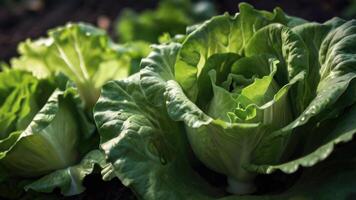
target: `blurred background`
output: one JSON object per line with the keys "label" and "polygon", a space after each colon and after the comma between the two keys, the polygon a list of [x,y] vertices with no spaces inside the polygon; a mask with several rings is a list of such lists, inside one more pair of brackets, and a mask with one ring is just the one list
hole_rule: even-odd
{"label": "blurred background", "polygon": [[[75,22],[82,21],[94,24],[107,30],[115,40],[122,42],[130,40],[123,35],[121,40],[118,28],[117,20],[119,16],[124,14],[129,20],[134,20],[140,12],[147,10],[153,15],[160,15],[154,12],[158,8],[161,1],[155,0],[51,0],[0,0],[0,60],[7,60],[11,57],[16,55],[17,44],[27,38],[36,38],[45,34],[48,29],[64,24],[69,21]],[[281,0],[270,0],[266,1],[256,0],[245,1],[260,9],[272,10],[276,6],[282,7],[285,12],[291,15],[295,15],[309,20],[322,22],[334,16],[338,16],[349,19],[356,16],[356,0],[301,0],[297,1]],[[213,8],[196,7],[198,13],[201,8],[200,17],[204,18],[204,13],[208,18],[212,9],[220,14],[226,12],[233,13],[237,12],[238,3],[243,1],[235,0],[212,0],[208,1],[215,7]],[[178,6],[175,6],[176,10],[183,9]],[[178,22],[178,25],[184,26],[184,23]],[[130,30],[138,34],[138,30]],[[174,2],[178,0],[165,0]],[[132,11],[127,11],[129,7]],[[149,41],[150,39],[142,38]],[[184,12],[179,14],[184,15]],[[140,20],[145,22],[145,19]]]}

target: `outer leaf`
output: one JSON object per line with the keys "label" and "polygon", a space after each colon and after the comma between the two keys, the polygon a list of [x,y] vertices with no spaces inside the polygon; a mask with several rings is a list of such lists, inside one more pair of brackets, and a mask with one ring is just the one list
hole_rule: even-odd
{"label": "outer leaf", "polygon": [[[331,154],[336,144],[341,143],[350,142],[356,132],[356,106],[353,106],[350,111],[346,112],[344,115],[340,116],[342,120],[338,121],[334,126],[333,130],[329,132],[326,138],[324,133],[324,135],[313,140],[315,148],[313,151],[307,154],[300,158],[284,163],[276,165],[249,166],[251,170],[260,172],[261,173],[271,173],[279,169],[286,173],[292,173],[296,171],[299,166],[307,167],[312,166],[316,163],[321,161],[327,158]],[[320,131],[325,131],[325,128]],[[319,131],[317,129],[313,131]]]}
{"label": "outer leaf", "polygon": [[168,112],[170,116],[173,120],[179,121],[183,121],[190,127],[194,128],[198,128],[203,125],[209,124],[213,120],[204,113],[192,102],[186,97],[180,86],[177,82],[171,80],[167,82],[167,86],[165,94],[166,103]]}
{"label": "outer leaf", "polygon": [[355,196],[355,192],[356,182],[354,178],[356,174],[355,167],[355,155],[354,142],[342,148],[340,148],[329,158],[325,161],[305,170],[299,180],[288,190],[280,194],[261,195],[251,196],[238,196],[240,197],[232,196],[220,199],[223,200],[273,200],[286,200],[303,199],[308,200],[321,199],[325,200],[342,199],[353,199]]}
{"label": "outer leaf", "polygon": [[165,108],[152,106],[146,99],[139,86],[139,78],[137,74],[127,79],[120,81],[114,81],[110,82],[103,87],[102,95],[95,108],[94,116],[101,135],[101,147],[107,155],[109,160],[113,165],[116,176],[120,178],[124,185],[131,187],[140,198],[147,199],[208,199],[207,193],[209,193],[207,187],[189,166],[186,142],[182,127],[177,123],[169,119],[164,109]]}
{"label": "outer leaf", "polygon": [[74,195],[82,193],[86,189],[81,185],[85,177],[93,172],[96,164],[103,168],[106,166],[105,155],[101,151],[97,150],[93,150],[84,157],[79,164],[74,165],[67,168],[55,171],[25,186],[25,190],[34,190],[40,192],[50,193],[56,188],[60,188],[62,194],[66,196]]}
{"label": "outer leaf", "polygon": [[[321,80],[316,91],[316,96],[298,118],[282,129],[273,133],[268,139],[263,140],[259,149],[268,149],[274,142],[290,136],[291,133],[299,133],[290,131],[308,123],[319,122],[319,124],[324,120],[331,117],[334,118],[338,117],[340,111],[353,104],[356,100],[354,96],[355,86],[353,81],[356,77],[355,62],[355,50],[352,46],[355,41],[355,21],[350,21],[340,26],[329,33],[322,42],[320,52],[319,50],[321,69],[320,67]],[[274,169],[287,167],[285,171],[293,172],[301,165],[306,166],[310,166],[321,160],[325,159],[333,150],[333,146],[341,141],[348,141],[353,132],[348,132],[349,136],[338,136],[338,134],[329,131],[325,134],[329,137],[328,145],[317,147],[313,149],[313,153],[309,152],[310,156],[304,152],[295,163],[292,161],[285,165],[270,167]],[[318,133],[309,133],[305,139],[307,141]],[[261,167],[267,170],[269,167]],[[324,113],[325,110],[330,113]],[[341,105],[338,101],[343,102]],[[325,115],[330,116],[325,118]],[[260,170],[266,172],[265,170]]]}
{"label": "outer leaf", "polygon": [[345,22],[343,19],[335,18],[323,24],[315,23],[308,23],[297,26],[291,30],[300,36],[306,45],[304,46],[307,48],[309,57],[309,64],[310,66],[307,74],[309,87],[308,87],[310,98],[308,102],[314,97],[316,92],[317,86],[320,80],[320,76],[319,71],[321,67],[321,63],[319,63],[319,50],[323,41],[329,32],[340,25]]}
{"label": "outer leaf", "polygon": [[177,54],[180,49],[181,45],[177,43],[170,43],[172,44],[164,45],[152,46],[153,50],[147,58],[143,59],[141,65],[143,69],[140,71],[142,82],[141,84],[145,94],[150,102],[156,105],[163,105],[163,100],[162,102],[164,90],[165,92],[166,81],[170,80],[174,80],[175,73],[174,71],[174,67],[176,60]]}
{"label": "outer leaf", "polygon": [[[104,168],[105,161],[104,156],[101,152],[97,151],[90,152],[83,160],[81,164],[74,165],[88,152],[88,149],[96,148],[96,144],[92,142],[93,126],[87,119],[79,105],[78,98],[75,97],[76,93],[75,89],[70,88],[65,91],[56,90],[48,100],[44,106],[35,116],[25,130],[19,130],[9,134],[7,138],[0,140],[0,177],[9,180],[19,179],[26,180],[31,183],[25,188],[43,192],[49,192],[57,187],[61,188],[63,194],[68,195],[78,194],[84,190],[81,183],[86,175],[90,174],[93,170],[94,164],[97,163]],[[39,180],[31,182],[42,175],[46,175]]]}
{"label": "outer leaf", "polygon": [[[13,174],[19,175],[25,177],[31,177],[45,174],[50,171],[62,168],[73,164],[76,160],[77,154],[76,149],[76,145],[80,137],[79,130],[74,117],[69,111],[70,107],[61,100],[61,106],[59,103],[61,92],[57,91],[51,97],[48,102],[36,116],[26,130],[13,137],[13,134],[1,143],[4,148],[4,142],[9,140],[11,137],[12,142],[8,149],[2,149],[0,162],[4,166]],[[28,156],[19,159],[24,154]]]}

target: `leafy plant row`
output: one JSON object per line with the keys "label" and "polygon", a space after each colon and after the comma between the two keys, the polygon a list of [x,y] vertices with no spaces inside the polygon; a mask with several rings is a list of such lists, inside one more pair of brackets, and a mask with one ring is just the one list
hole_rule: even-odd
{"label": "leafy plant row", "polygon": [[19,56],[12,59],[8,66],[3,65],[0,75],[0,186],[1,196],[9,198],[20,198],[6,188],[15,185],[22,190],[49,193],[58,188],[63,195],[68,196],[82,193],[85,189],[82,183],[85,177],[99,171],[103,180],[119,179],[125,186],[130,187],[138,199],[347,199],[355,195],[356,155],[353,136],[356,132],[356,21],[334,18],[324,23],[318,23],[287,15],[278,7],[271,12],[258,10],[245,3],[239,4],[239,13],[211,16],[216,14],[210,4],[194,4],[184,1],[164,1],[157,10],[138,15],[132,11],[125,11],[118,26],[123,44],[114,43],[105,31],[83,23],[72,23],[50,30],[44,38],[28,40],[19,45]]}

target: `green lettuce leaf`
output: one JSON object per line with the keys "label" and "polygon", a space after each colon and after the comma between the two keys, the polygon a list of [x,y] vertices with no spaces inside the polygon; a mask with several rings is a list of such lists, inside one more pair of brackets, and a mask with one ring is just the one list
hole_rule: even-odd
{"label": "green lettuce leaf", "polygon": [[97,150],[93,150],[83,157],[79,164],[73,165],[67,168],[58,170],[46,175],[39,179],[34,181],[31,183],[25,186],[25,190],[33,190],[39,192],[43,192],[48,193],[52,192],[56,188],[60,188],[62,194],[66,196],[74,195],[82,193],[85,189],[82,183],[85,177],[93,173],[95,165],[97,165],[103,168],[107,165],[106,163],[105,156],[102,151]]}
{"label": "green lettuce leaf", "polygon": [[340,199],[353,199],[355,194],[354,190],[356,183],[353,178],[356,172],[354,167],[355,165],[355,160],[356,156],[354,148],[355,143],[353,142],[344,147],[337,149],[333,155],[322,163],[320,163],[313,167],[306,169],[301,175],[297,182],[288,190],[280,194],[259,195],[243,196],[230,196],[221,199],[224,200],[233,200],[237,199],[248,200],[284,200],[303,199],[308,200],[321,199],[325,200]]}
{"label": "green lettuce leaf", "polygon": [[[335,144],[350,141],[355,131],[353,129],[354,124],[350,120],[353,118],[352,107],[356,101],[355,90],[355,82],[356,72],[353,66],[354,60],[354,51],[352,47],[352,41],[355,36],[355,21],[349,21],[339,26],[328,33],[322,43],[319,52],[320,58],[320,70],[319,68],[320,80],[316,89],[316,96],[311,101],[307,108],[292,122],[282,129],[270,135],[270,139],[276,141],[288,136],[293,133],[301,135],[303,132],[290,131],[304,125],[309,128],[308,135],[303,133],[302,138],[307,141],[305,149],[299,158],[283,164],[268,167],[266,166],[258,169],[266,172],[270,172],[276,169],[281,169],[282,171],[291,173],[297,170],[299,166],[310,166],[326,158],[333,150]],[[338,123],[332,122],[333,126],[327,127],[329,131],[325,131],[325,125],[336,119],[343,119]],[[260,144],[264,146],[270,146],[265,142]],[[345,111],[345,109],[350,109],[351,113]]]}
{"label": "green lettuce leaf", "polygon": [[56,28],[48,31],[48,37],[35,40],[27,40],[18,46],[20,57],[11,59],[11,65],[13,68],[30,71],[38,78],[45,78],[56,74],[60,72],[64,74],[74,82],[87,108],[92,108],[99,96],[101,86],[107,81],[113,79],[118,79],[126,77],[130,73],[131,59],[130,55],[122,52],[118,46],[112,42],[107,34],[102,30],[87,24],[82,23],[74,24],[70,23],[65,26]]}
{"label": "green lettuce leaf", "polygon": [[179,123],[169,120],[168,116],[163,107],[156,107],[148,103],[144,95],[140,89],[139,81],[139,77],[137,74],[121,81],[112,81],[103,86],[102,94],[95,108],[95,119],[101,135],[101,147],[108,157],[108,161],[112,163],[116,176],[119,177],[123,184],[132,188],[139,198],[148,199],[181,199],[189,196],[193,199],[205,199],[209,197],[204,193],[210,189],[189,166],[187,146],[183,127]]}
{"label": "green lettuce leaf", "polygon": [[[46,104],[34,117],[28,127],[22,131],[21,129],[15,132],[11,133],[8,137],[1,141],[1,164],[7,169],[8,173],[15,176],[28,177],[33,177],[45,174],[53,170],[69,166],[75,163],[80,155],[77,150],[77,146],[80,140],[88,138],[88,133],[84,133],[80,134],[81,130],[81,126],[77,123],[75,111],[72,115],[71,110],[76,107],[67,99],[71,98],[70,94],[66,94],[67,98],[61,98],[64,94],[60,91],[56,91],[51,96]],[[19,159],[24,154],[28,156]]]}
{"label": "green lettuce leaf", "polygon": [[[2,96],[0,106],[1,131],[0,146],[0,184],[2,189],[7,184],[18,185],[7,192],[2,192],[2,197],[11,198],[16,193],[20,195],[22,187],[40,192],[49,192],[58,187],[64,195],[73,195],[81,193],[84,189],[82,182],[85,176],[92,173],[96,163],[102,168],[107,168],[104,154],[96,148],[98,143],[94,134],[94,125],[90,122],[81,105],[81,101],[76,88],[69,87],[64,91],[57,89],[53,92],[52,82],[46,79],[38,79],[27,72],[12,69],[0,72],[1,92]],[[107,177],[111,174],[102,174]]]}

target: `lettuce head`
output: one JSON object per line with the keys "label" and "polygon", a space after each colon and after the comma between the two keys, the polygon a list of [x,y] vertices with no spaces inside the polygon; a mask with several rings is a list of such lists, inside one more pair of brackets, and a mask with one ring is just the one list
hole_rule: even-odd
{"label": "lettuce head", "polygon": [[[140,197],[144,199],[320,199],[345,199],[353,192],[356,182],[350,178],[355,176],[355,150],[352,146],[352,138],[356,131],[356,94],[355,89],[356,67],[356,20],[346,21],[339,18],[334,18],[324,23],[309,22],[286,14],[278,7],[272,12],[257,10],[244,2],[240,6],[240,12],[232,16],[228,14],[214,17],[197,26],[191,27],[182,43],[171,43],[153,46],[153,52],[141,62],[142,71],[122,81],[112,81],[104,85],[101,96],[95,107],[95,120],[101,136],[101,145],[114,169],[116,175]],[[261,176],[273,184],[273,175],[279,170],[288,181],[281,182],[288,188],[280,188],[277,193],[266,190],[269,184],[258,184]],[[226,182],[213,180],[204,171],[204,167],[227,178]],[[299,175],[295,173],[299,169]]]}
{"label": "lettuce head", "polygon": [[[59,187],[63,195],[72,195],[81,193],[84,189],[82,182],[85,176],[92,173],[96,164],[104,167],[105,163],[105,158],[103,153],[97,149],[97,140],[94,134],[95,128],[90,119],[85,113],[79,96],[75,88],[69,86],[66,90],[55,89],[54,81],[50,79],[39,79],[27,72],[13,69],[6,69],[0,73],[0,122],[0,184],[5,184],[16,181],[18,187],[22,187],[26,190],[32,190],[40,192],[50,192]],[[1,197],[10,197],[3,193]]]}

